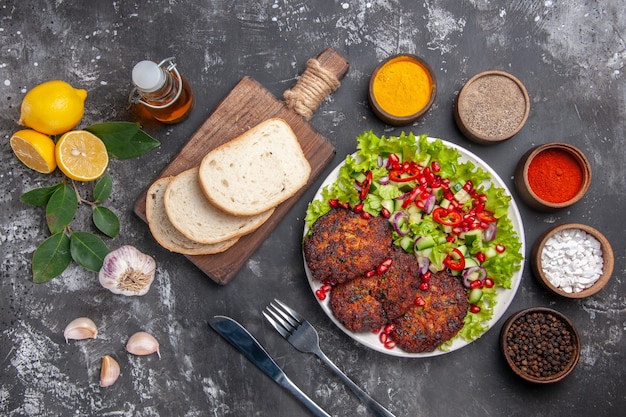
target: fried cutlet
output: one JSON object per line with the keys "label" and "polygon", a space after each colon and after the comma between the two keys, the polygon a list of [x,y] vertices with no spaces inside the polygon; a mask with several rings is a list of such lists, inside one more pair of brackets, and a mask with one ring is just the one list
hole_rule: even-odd
{"label": "fried cutlet", "polygon": [[465,289],[459,279],[444,271],[431,274],[428,291],[418,290],[416,297],[421,297],[423,305],[414,304],[402,315],[392,322],[396,327],[390,334],[391,338],[396,342],[397,346],[407,352],[413,353],[430,352],[456,335],[464,325],[464,319],[469,306]]}
{"label": "fried cutlet", "polygon": [[388,270],[380,275],[362,276],[338,285],[331,290],[329,304],[334,316],[348,329],[355,332],[371,331],[380,327],[403,314],[413,303],[415,294],[421,281],[418,265],[414,255],[406,253],[402,248],[395,246],[390,251],[391,264]]}
{"label": "fried cutlet", "polygon": [[380,216],[367,219],[350,210],[341,208],[332,210],[317,220],[313,225],[310,232],[305,238],[303,244],[304,255],[313,278],[320,281],[334,285],[345,282],[360,276],[376,268],[388,255],[392,244],[392,230],[388,220]]}

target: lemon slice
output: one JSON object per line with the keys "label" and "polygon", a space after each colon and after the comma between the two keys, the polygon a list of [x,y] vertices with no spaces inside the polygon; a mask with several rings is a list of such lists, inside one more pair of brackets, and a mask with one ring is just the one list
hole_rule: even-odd
{"label": "lemon slice", "polygon": [[81,130],[75,130],[67,133],[62,136],[56,144],[55,154],[59,169],[69,178],[78,181],[91,181],[96,179],[103,175],[108,165],[108,156],[105,144],[98,137],[87,131]]}
{"label": "lemon slice", "polygon": [[53,140],[48,136],[35,130],[25,129],[14,133],[10,140],[10,145],[19,160],[28,167],[42,173],[50,173],[54,171],[57,165],[55,155],[55,145]]}

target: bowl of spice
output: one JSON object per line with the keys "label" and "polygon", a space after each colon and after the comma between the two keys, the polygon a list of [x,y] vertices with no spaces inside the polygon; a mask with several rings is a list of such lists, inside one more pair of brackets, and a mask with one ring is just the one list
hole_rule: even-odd
{"label": "bowl of spice", "polygon": [[460,90],[456,100],[455,113],[455,120],[460,130],[468,139],[481,144],[494,144],[509,139],[520,131],[527,120],[530,110],[530,100],[526,89],[519,79],[508,73],[496,70],[490,70],[478,74],[469,79]]}
{"label": "bowl of spice", "polygon": [[555,226],[547,230],[536,240],[531,249],[530,263],[534,275],[543,286],[553,293],[568,298],[582,298],[590,296],[600,291],[608,282],[613,272],[614,264],[614,256],[611,245],[604,235],[591,226],[575,223],[569,223]]}
{"label": "bowl of spice", "polygon": [[520,159],[515,170],[515,176],[514,180],[515,186],[522,199],[531,207],[541,211],[555,211],[573,205],[581,199],[588,189],[591,182],[592,175],[590,163],[584,154],[575,146],[565,143],[554,142],[537,146],[527,151]]}
{"label": "bowl of spice", "polygon": [[503,325],[500,335],[500,345],[502,353],[509,367],[520,377],[527,381],[540,384],[547,384],[561,381],[575,369],[580,357],[581,346],[578,333],[572,322],[566,316],[552,309],[540,307],[536,307],[520,311],[512,315]]}
{"label": "bowl of spice", "polygon": [[379,119],[390,125],[399,126],[411,124],[426,114],[434,102],[436,94],[436,81],[431,67],[423,60],[415,55],[407,54],[398,54],[390,57],[378,65],[373,72],[370,79],[368,95],[369,101],[373,111]]}

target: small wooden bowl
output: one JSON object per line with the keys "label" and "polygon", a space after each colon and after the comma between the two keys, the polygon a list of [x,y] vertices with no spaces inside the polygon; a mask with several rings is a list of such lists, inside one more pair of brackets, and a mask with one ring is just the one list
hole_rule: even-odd
{"label": "small wooden bowl", "polygon": [[[614,267],[614,254],[611,245],[604,235],[594,228],[587,225],[575,223],[569,223],[555,226],[545,231],[535,242],[532,248],[530,257],[531,269],[537,280],[547,289],[553,293],[567,298],[578,299],[588,297],[595,294],[605,287],[611,277]],[[547,277],[542,267],[541,256],[547,241],[556,233],[568,229],[579,229],[584,231],[594,237],[600,244],[603,260],[603,268],[602,273],[595,283],[582,291],[569,293],[553,285]]]}
{"label": "small wooden bowl", "polygon": [[[395,126],[402,126],[410,124],[416,121],[425,115],[429,110],[434,102],[436,96],[437,84],[434,74],[429,64],[417,56],[409,54],[399,54],[390,57],[379,64],[374,70],[370,78],[368,93],[369,102],[375,115],[385,123]],[[420,107],[417,111],[411,114],[396,114],[389,108],[387,108],[377,100],[374,92],[375,88],[374,83],[385,82],[378,79],[380,72],[392,65],[402,61],[409,62],[421,68],[425,74],[429,85],[425,89],[421,94],[412,95],[408,93],[408,97],[398,98],[398,101],[413,102],[413,103],[426,100],[424,105]]]}
{"label": "small wooden bowl", "polygon": [[[540,307],[536,307],[519,311],[508,318],[500,331],[500,349],[507,363],[516,375],[527,381],[538,384],[548,384],[557,382],[562,380],[574,370],[580,358],[581,346],[579,335],[574,325],[566,316],[552,309]],[[516,335],[518,331],[523,330],[525,326],[531,327],[532,323],[541,317],[546,318],[552,317],[555,319],[550,323],[559,323],[559,329],[569,332],[570,342],[567,346],[567,353],[570,357],[560,370],[540,376],[532,374],[533,358],[527,358],[527,363],[522,362],[528,352],[533,350],[534,346],[528,346],[528,350],[524,350],[523,341],[520,341]],[[544,352],[539,352],[540,357],[548,354]],[[532,339],[532,332],[528,336]],[[533,339],[528,343],[534,343]]]}
{"label": "small wooden bowl", "polygon": [[[534,147],[528,150],[519,160],[515,170],[514,179],[514,183],[517,191],[522,199],[531,207],[540,211],[551,212],[556,211],[571,206],[580,200],[586,193],[590,185],[592,177],[591,165],[585,155],[579,149],[572,145],[565,143],[553,142]],[[560,202],[553,202],[545,200],[535,193],[529,182],[529,168],[534,158],[541,153],[550,150],[563,151],[570,155],[577,163],[581,170],[582,176],[582,183],[577,193],[571,198],[566,201]]]}
{"label": "small wooden bowl", "polygon": [[519,79],[508,73],[502,71],[492,70],[479,73],[468,80],[459,92],[456,102],[455,111],[455,119],[458,127],[467,138],[478,143],[488,145],[497,143],[507,140],[519,132],[527,120],[530,110],[530,100],[526,89]]}

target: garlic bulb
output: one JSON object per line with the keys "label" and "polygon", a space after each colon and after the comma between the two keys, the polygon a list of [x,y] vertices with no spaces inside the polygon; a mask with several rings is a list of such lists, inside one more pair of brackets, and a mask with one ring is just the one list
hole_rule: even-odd
{"label": "garlic bulb", "polygon": [[120,374],[120,367],[117,361],[110,356],[106,355],[102,357],[102,361],[100,377],[100,387],[107,387],[113,384],[118,378]]}
{"label": "garlic bulb", "polygon": [[150,334],[146,332],[141,331],[132,335],[129,339],[126,345],[126,350],[130,353],[136,355],[149,355],[156,352],[159,358],[161,358],[158,342],[155,337]]}
{"label": "garlic bulb", "polygon": [[94,322],[90,319],[86,317],[80,317],[71,321],[66,327],[64,331],[64,336],[67,344],[70,339],[77,340],[81,340],[90,338],[95,339],[98,333],[97,328]]}
{"label": "garlic bulb", "polygon": [[129,245],[125,245],[109,253],[104,259],[102,267],[99,272],[99,280],[102,286],[114,293],[129,296],[140,296],[147,293],[154,278],[156,268],[156,264],[154,260],[151,256],[144,254],[134,247]]}

